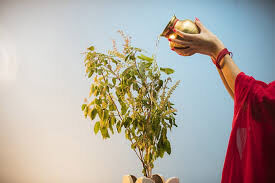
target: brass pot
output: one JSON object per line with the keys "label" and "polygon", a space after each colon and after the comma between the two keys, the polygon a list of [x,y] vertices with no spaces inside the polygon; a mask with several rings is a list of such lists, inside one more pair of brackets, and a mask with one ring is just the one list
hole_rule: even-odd
{"label": "brass pot", "polygon": [[[201,32],[200,31],[196,24],[191,20],[187,19],[185,20],[181,20],[177,19],[175,15],[174,15],[169,22],[165,28],[160,36],[162,36],[168,38],[175,38],[181,40],[183,39],[172,31],[174,28],[181,31],[185,33],[193,34],[197,34]],[[185,47],[179,44],[172,42],[170,42],[170,46],[179,49],[183,49],[188,48],[190,47]]]}

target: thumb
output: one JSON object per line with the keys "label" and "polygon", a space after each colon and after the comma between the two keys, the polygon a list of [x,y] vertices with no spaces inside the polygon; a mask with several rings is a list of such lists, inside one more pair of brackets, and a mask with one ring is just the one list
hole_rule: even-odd
{"label": "thumb", "polygon": [[195,23],[199,28],[201,33],[202,32],[203,32],[207,30],[205,27],[197,17],[195,19]]}

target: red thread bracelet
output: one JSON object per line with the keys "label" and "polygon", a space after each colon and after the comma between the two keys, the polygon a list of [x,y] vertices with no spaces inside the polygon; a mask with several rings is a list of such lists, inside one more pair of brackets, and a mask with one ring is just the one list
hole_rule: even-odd
{"label": "red thread bracelet", "polygon": [[224,49],[220,51],[218,55],[216,60],[215,60],[211,58],[214,64],[215,64],[218,69],[221,69],[220,64],[220,62],[225,55],[228,54],[232,57],[232,52],[230,52],[226,49],[228,48],[224,48]]}

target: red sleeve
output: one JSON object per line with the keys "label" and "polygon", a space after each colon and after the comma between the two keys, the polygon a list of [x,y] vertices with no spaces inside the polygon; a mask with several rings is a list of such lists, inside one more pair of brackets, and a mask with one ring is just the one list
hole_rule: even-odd
{"label": "red sleeve", "polygon": [[[245,103],[245,101],[251,103],[252,117],[253,117],[255,121],[267,121],[271,120],[275,121],[275,81],[274,81],[269,84],[267,84],[261,81],[256,80],[251,76],[247,76],[242,72],[241,71],[236,78],[235,83],[235,96],[234,101],[236,106],[234,107],[242,107],[238,105]],[[247,101],[248,99],[252,101]]]}
{"label": "red sleeve", "polygon": [[[269,84],[267,84],[261,81],[256,80],[252,77],[246,75],[242,72],[238,74],[238,75],[235,82],[235,97],[234,101],[236,106],[237,105],[243,103],[244,103],[244,101],[251,103],[252,116],[255,121],[270,121],[270,120],[275,122],[275,81],[274,81]],[[246,101],[249,99],[251,101]],[[235,107],[239,107],[241,106],[237,106]]]}
{"label": "red sleeve", "polygon": [[[237,112],[238,114],[240,110],[246,103],[247,98],[251,90],[251,88],[254,84],[255,80],[253,77],[245,75],[242,71],[241,73],[238,74],[235,81],[235,85],[234,100],[234,116],[237,117]],[[233,124],[234,126],[234,123]]]}
{"label": "red sleeve", "polygon": [[275,123],[275,82],[273,82],[267,85],[268,84],[259,81],[257,82],[255,82],[255,84],[251,91],[253,99],[251,103],[252,107],[252,117],[253,117],[255,121],[263,121],[267,122],[269,121]]}
{"label": "red sleeve", "polygon": [[235,104],[238,104],[245,99],[246,96],[248,95],[249,91],[255,80],[253,77],[245,75],[242,71],[241,73],[238,74],[235,81],[235,96],[234,100]]}
{"label": "red sleeve", "polygon": [[248,128],[247,142],[247,146],[246,155],[249,160],[247,160],[246,164],[250,164],[253,168],[257,168],[257,174],[251,170],[247,169],[249,173],[245,174],[253,177],[253,176],[265,178],[267,180],[269,180],[265,182],[275,182],[275,174],[274,176],[275,168],[275,99],[275,80],[269,84],[254,79],[253,77],[245,75],[244,73],[239,73],[235,81],[234,116],[242,120],[240,120],[232,125],[234,125],[239,122],[238,126],[242,128]]}

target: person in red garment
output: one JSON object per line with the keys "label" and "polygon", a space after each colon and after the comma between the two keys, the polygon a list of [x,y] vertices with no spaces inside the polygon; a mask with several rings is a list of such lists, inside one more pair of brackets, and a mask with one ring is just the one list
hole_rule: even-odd
{"label": "person in red garment", "polygon": [[[200,30],[200,34],[189,34],[173,29],[174,32],[183,38],[183,40],[173,39],[169,39],[170,43],[173,42],[190,47],[186,49],[176,49],[170,44],[171,49],[181,56],[189,56],[198,53],[210,56],[213,62],[217,67],[220,76],[228,92],[232,97],[234,101],[234,112],[232,128],[222,174],[222,183],[275,183],[275,81],[267,84],[243,73],[232,60],[230,52],[226,49],[223,43],[196,18],[195,22]],[[214,109],[216,112],[220,109]]]}

